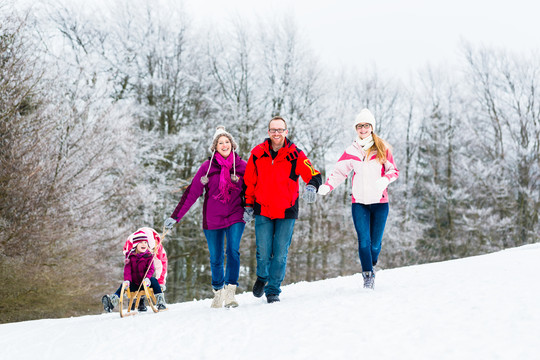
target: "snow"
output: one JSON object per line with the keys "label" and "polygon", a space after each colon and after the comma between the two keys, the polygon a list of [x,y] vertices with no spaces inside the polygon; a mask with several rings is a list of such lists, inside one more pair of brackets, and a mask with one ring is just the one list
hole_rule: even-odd
{"label": "snow", "polygon": [[540,330],[540,243],[490,254],[450,261],[378,271],[374,291],[362,289],[361,274],[309,283],[305,282],[284,286],[280,303],[267,304],[263,298],[257,299],[249,292],[237,295],[241,307],[234,309],[210,309],[210,299],[168,305],[169,311],[156,314],[149,312],[122,319],[117,312],[106,314],[63,319],[48,319],[0,325],[0,345],[3,359],[129,359],[133,358],[170,359],[358,359],[364,358],[383,359],[531,359],[540,357],[537,347]]}

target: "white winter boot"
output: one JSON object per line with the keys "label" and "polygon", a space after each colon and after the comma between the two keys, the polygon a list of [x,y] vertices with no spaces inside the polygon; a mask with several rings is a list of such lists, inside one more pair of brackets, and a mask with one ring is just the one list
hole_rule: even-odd
{"label": "white winter boot", "polygon": [[156,299],[156,306],[161,312],[161,310],[165,310],[167,309],[166,307],[164,295],[163,293],[159,293],[155,295]]}
{"label": "white winter boot", "polygon": [[213,289],[214,294],[214,298],[212,304],[211,303],[211,308],[220,308],[223,306],[224,296],[224,288],[217,290]]}
{"label": "white winter boot", "polygon": [[107,312],[111,312],[114,308],[114,307],[118,305],[119,301],[119,297],[115,294],[111,294],[113,295],[104,295],[102,298],[102,303],[105,311]]}
{"label": "white winter boot", "polygon": [[230,284],[225,286],[225,290],[224,299],[225,307],[229,308],[232,307],[238,307],[238,303],[235,298],[235,294],[237,286],[232,284]]}
{"label": "white winter boot", "polygon": [[364,288],[373,290],[374,289],[375,277],[375,273],[372,271],[366,271],[361,273],[364,279]]}

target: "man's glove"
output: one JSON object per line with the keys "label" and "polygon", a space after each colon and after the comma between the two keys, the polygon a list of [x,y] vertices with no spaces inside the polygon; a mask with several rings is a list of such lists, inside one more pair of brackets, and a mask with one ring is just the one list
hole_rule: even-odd
{"label": "man's glove", "polygon": [[151,282],[149,278],[145,278],[143,281],[144,284],[148,287],[152,286],[151,285]]}
{"label": "man's glove", "polygon": [[330,186],[324,184],[320,186],[318,190],[318,194],[322,195],[323,196],[328,194],[331,190]]}
{"label": "man's glove", "polygon": [[247,223],[251,222],[254,218],[254,209],[251,207],[246,207],[244,211],[243,217],[243,221],[244,219],[245,223]]}
{"label": "man's glove", "polygon": [[164,223],[165,228],[169,229],[169,230],[173,228],[177,221],[171,217],[167,219],[166,219]]}
{"label": "man's glove", "polygon": [[166,285],[164,284],[160,284],[160,285],[162,292],[165,292],[166,290]]}
{"label": "man's glove", "polygon": [[316,192],[317,194],[316,188],[312,185],[307,185],[304,192],[302,196],[303,200],[307,202],[308,203],[312,203],[316,201]]}

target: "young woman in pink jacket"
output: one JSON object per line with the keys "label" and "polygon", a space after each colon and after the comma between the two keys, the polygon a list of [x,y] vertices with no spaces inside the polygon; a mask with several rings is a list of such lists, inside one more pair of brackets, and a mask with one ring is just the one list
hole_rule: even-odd
{"label": "young woman in pink jacket", "polygon": [[358,239],[358,250],[362,268],[362,273],[364,280],[364,288],[374,289],[375,274],[372,267],[377,263],[381,247],[381,243],[387,217],[389,211],[387,186],[398,178],[399,172],[395,164],[389,145],[374,133],[375,119],[372,113],[367,109],[362,109],[355,119],[354,127],[358,135],[352,144],[345,151],[336,164],[325,184],[321,185],[318,190],[319,195],[326,195],[344,181],[352,170],[354,171],[352,181],[352,216]]}

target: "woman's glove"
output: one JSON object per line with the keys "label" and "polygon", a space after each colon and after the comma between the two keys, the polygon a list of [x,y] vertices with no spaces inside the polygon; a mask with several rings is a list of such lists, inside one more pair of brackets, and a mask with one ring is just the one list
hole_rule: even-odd
{"label": "woman's glove", "polygon": [[170,230],[171,229],[172,229],[174,225],[175,225],[177,221],[171,217],[167,219],[166,219],[164,223],[164,227]]}
{"label": "woman's glove", "polygon": [[151,285],[151,282],[149,278],[145,278],[143,281],[144,284],[148,287],[152,286]]}
{"label": "woman's glove", "polygon": [[318,194],[322,195],[323,196],[327,195],[331,190],[330,186],[324,184],[320,186],[318,190]]}
{"label": "woman's glove", "polygon": [[389,180],[387,177],[382,177],[378,179],[377,178],[375,185],[380,194],[382,194],[387,187],[390,181]]}

